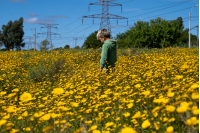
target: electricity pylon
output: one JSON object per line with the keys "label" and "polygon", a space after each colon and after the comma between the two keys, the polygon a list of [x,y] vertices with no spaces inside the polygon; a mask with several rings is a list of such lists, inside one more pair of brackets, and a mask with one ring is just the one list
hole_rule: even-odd
{"label": "electricity pylon", "polygon": [[51,32],[51,28],[58,28],[56,27],[52,27],[59,24],[40,24],[45,26],[40,28],[47,28],[47,32],[42,33],[38,33],[38,34],[47,35],[46,39],[51,43],[51,49],[52,47],[52,40],[51,35],[59,35],[61,34],[53,33]]}
{"label": "electricity pylon", "polygon": [[[109,6],[119,6],[123,7],[121,6],[123,5],[115,3],[111,2],[116,0],[114,0],[97,0],[100,2],[92,3],[88,4],[91,5],[102,5],[102,12],[101,14],[97,14],[85,16],[81,17],[84,18],[101,18],[100,29],[107,29],[111,34],[111,30],[110,19],[128,19],[129,18],[122,17],[117,15],[111,14],[109,12]],[[128,20],[127,21],[127,26],[128,24]],[[122,9],[121,7],[121,11],[122,13]],[[118,24],[118,20],[117,20],[117,24]],[[83,24],[83,19],[82,22]],[[94,19],[93,22],[94,24]],[[90,8],[89,9],[90,11]]]}

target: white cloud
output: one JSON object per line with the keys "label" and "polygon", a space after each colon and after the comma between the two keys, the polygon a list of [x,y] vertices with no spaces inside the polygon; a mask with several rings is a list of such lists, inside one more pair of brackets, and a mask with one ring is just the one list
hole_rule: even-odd
{"label": "white cloud", "polygon": [[29,13],[28,16],[39,16],[39,15],[33,12],[31,13]]}
{"label": "white cloud", "polygon": [[43,18],[43,19],[34,18],[30,18],[28,19],[24,19],[24,23],[35,24],[52,24],[56,21],[54,20],[48,20]]}
{"label": "white cloud", "polygon": [[54,18],[68,18],[68,16],[62,15],[55,15],[50,17]]}
{"label": "white cloud", "polygon": [[29,1],[25,0],[9,0],[9,2],[16,3],[25,3]]}

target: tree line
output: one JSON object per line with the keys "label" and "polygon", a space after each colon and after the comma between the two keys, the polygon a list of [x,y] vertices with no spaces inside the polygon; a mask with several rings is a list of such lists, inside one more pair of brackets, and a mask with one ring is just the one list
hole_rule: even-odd
{"label": "tree line", "polygon": [[[116,40],[117,46],[119,48],[163,48],[168,47],[174,45],[178,46],[179,45],[185,45],[187,46],[189,38],[188,39],[189,34],[188,33],[189,29],[184,29],[184,27],[182,17],[179,17],[175,20],[166,20],[159,17],[155,19],[151,19],[148,23],[148,21],[137,21],[134,25],[134,26],[122,33],[117,34],[113,39]],[[20,49],[25,46],[25,44],[23,38],[24,34],[23,27],[23,19],[22,17],[18,19],[20,20],[15,20],[14,22],[10,21],[6,25],[2,25],[2,30],[0,30],[0,47],[3,46],[5,47],[7,51],[8,51],[15,48],[18,50],[22,50]],[[102,43],[98,40],[97,41],[96,35],[98,31],[95,31],[88,36],[83,45],[81,48],[92,48],[94,49],[102,47]],[[40,42],[40,49],[45,51],[49,49],[48,45],[50,44],[48,40],[44,40]],[[197,36],[191,34],[191,43],[192,45],[196,44],[197,38]],[[69,45],[65,45],[64,49],[70,49]],[[62,47],[54,49],[54,50],[61,49]],[[78,46],[74,49],[79,49],[80,47]]]}
{"label": "tree line", "polygon": [[[189,40],[188,38],[189,34],[188,33],[189,29],[184,29],[184,27],[182,17],[179,17],[175,20],[171,20],[171,21],[163,19],[159,17],[155,19],[151,19],[149,22],[141,21],[137,21],[137,22],[133,24],[135,25],[123,33],[121,33],[117,34],[114,38],[117,42],[118,49],[119,48],[163,48],[168,47],[174,45],[187,45]],[[103,45],[97,40],[96,36],[97,30],[89,35],[82,47],[83,48],[99,48]],[[196,44],[197,38],[197,36],[191,34],[191,41],[193,45]]]}

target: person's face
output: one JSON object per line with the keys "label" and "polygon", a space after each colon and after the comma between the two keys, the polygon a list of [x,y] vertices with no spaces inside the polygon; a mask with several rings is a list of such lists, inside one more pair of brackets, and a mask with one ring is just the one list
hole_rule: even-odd
{"label": "person's face", "polygon": [[102,42],[100,43],[104,43],[105,39],[105,37],[101,37],[98,39]]}

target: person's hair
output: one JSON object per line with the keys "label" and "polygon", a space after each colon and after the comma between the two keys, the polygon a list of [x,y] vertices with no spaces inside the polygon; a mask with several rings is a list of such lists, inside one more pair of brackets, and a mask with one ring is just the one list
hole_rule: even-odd
{"label": "person's hair", "polygon": [[98,38],[105,36],[103,37],[110,38],[110,32],[106,29],[102,29],[98,31],[97,35],[97,39],[100,39]]}

